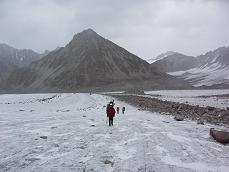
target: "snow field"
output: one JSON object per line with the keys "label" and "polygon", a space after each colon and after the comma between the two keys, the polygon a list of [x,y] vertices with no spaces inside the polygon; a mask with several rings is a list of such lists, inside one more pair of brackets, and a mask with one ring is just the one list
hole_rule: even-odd
{"label": "snow field", "polygon": [[[115,100],[115,106],[126,106],[126,114],[117,114],[114,120],[114,127],[109,127],[106,123],[106,117],[105,113],[106,105],[113,98],[95,94],[91,95],[87,94],[29,94],[27,95],[0,95],[0,171],[14,171],[23,172],[32,171],[36,172],[47,171],[94,171],[98,172],[105,171],[122,171],[126,172],[133,171],[202,171],[229,171],[229,146],[225,146],[218,143],[209,137],[209,127],[221,128],[211,125],[198,125],[194,122],[190,121],[177,122],[171,117],[145,111],[138,111],[137,108]],[[40,136],[47,136],[47,139],[40,138]]]}

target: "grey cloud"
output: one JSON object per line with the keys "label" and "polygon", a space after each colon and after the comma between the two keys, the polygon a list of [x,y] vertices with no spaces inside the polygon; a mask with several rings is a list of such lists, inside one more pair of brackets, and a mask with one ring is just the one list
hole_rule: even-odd
{"label": "grey cloud", "polygon": [[229,17],[229,2],[225,0],[218,1],[212,0],[121,0],[112,1],[110,0],[52,0],[47,1],[41,0],[0,0],[0,42],[4,42],[18,48],[30,48],[40,52],[46,49],[53,49],[58,46],[63,46],[71,40],[74,34],[88,28],[93,28],[96,32],[109,39],[144,59],[151,58],[165,51],[172,50],[191,55],[198,55],[212,49],[225,45],[229,45],[229,22],[227,21]]}

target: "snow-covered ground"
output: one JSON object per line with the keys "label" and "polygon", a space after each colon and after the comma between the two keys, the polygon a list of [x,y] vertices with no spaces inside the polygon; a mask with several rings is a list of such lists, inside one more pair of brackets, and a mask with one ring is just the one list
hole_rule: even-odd
{"label": "snow-covered ground", "polygon": [[[113,128],[106,125],[105,107],[110,98],[102,95],[76,94],[26,94],[24,95],[0,95],[0,171],[18,172],[67,171],[94,171],[98,172],[109,171],[125,172],[136,171],[174,171],[178,172],[195,171],[229,171],[229,147],[215,142],[209,135],[209,127],[221,128],[210,125],[198,125],[192,121],[184,121],[180,122],[174,121],[172,117],[144,111],[138,111],[137,108],[115,100],[116,106],[126,106],[126,113],[116,115]],[[40,136],[47,136],[47,139],[40,138]]]}
{"label": "snow-covered ground", "polygon": [[[209,106],[221,108],[225,108],[229,107],[229,98],[221,97],[217,97],[217,95],[220,95],[229,94],[229,89],[216,89],[214,90],[171,90],[151,91],[145,91],[145,93],[150,95],[150,97],[153,97],[158,98],[162,100],[175,101],[173,102],[185,103],[193,105],[198,105],[204,107]],[[208,97],[203,97],[203,96],[207,96]]]}

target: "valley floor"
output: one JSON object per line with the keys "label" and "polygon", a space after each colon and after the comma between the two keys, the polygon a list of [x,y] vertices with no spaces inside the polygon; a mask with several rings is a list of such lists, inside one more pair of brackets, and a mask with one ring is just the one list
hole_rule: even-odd
{"label": "valley floor", "polygon": [[192,121],[174,121],[172,116],[163,116],[158,113],[154,113],[145,111],[140,111],[136,108],[119,101],[115,101],[115,106],[126,106],[126,114],[116,114],[113,127],[109,127],[106,123],[106,117],[105,113],[106,105],[111,98],[106,96],[94,94],[27,94],[23,95],[0,95],[0,172],[10,171],[33,171],[38,172],[45,171],[94,171],[98,172],[107,171],[123,172],[136,171],[166,171],[186,172],[193,171],[229,171],[229,147],[215,142],[209,135],[209,127],[221,128],[210,124],[202,125],[198,125]]}

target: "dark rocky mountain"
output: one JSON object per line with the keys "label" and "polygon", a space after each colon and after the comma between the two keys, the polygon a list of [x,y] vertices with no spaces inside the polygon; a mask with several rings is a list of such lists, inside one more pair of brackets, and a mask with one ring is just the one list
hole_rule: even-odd
{"label": "dark rocky mountain", "polygon": [[190,69],[196,66],[197,64],[196,58],[191,56],[187,56],[179,53],[174,53],[165,57],[151,64],[151,67],[156,69],[162,72],[173,72],[177,71],[186,70]]}
{"label": "dark rocky mountain", "polygon": [[203,55],[197,56],[198,57],[183,56],[175,54],[171,56],[165,57],[165,58],[155,62],[151,66],[152,68],[156,68],[169,74],[186,80],[194,86],[199,87],[208,88],[229,88],[229,47],[222,47],[212,51],[210,51]]}
{"label": "dark rocky mountain", "polygon": [[158,71],[150,67],[150,64],[110,41],[102,37],[92,30],[89,29],[75,35],[71,41],[65,47],[59,48],[51,52],[40,60],[32,63],[29,67],[16,70],[10,76],[7,83],[8,86],[15,90],[25,90],[29,92],[60,91],[83,91],[94,90],[98,91],[111,90],[125,90],[129,88],[142,88],[146,89],[159,88],[161,89],[166,88],[186,88],[191,86],[182,80]]}
{"label": "dark rocky mountain", "polygon": [[9,46],[5,44],[0,44],[0,83],[3,83],[12,71],[13,71],[18,68],[23,67],[28,65],[32,62],[38,60],[42,57],[42,55],[37,53],[32,50],[28,49],[24,49],[20,50]]}

